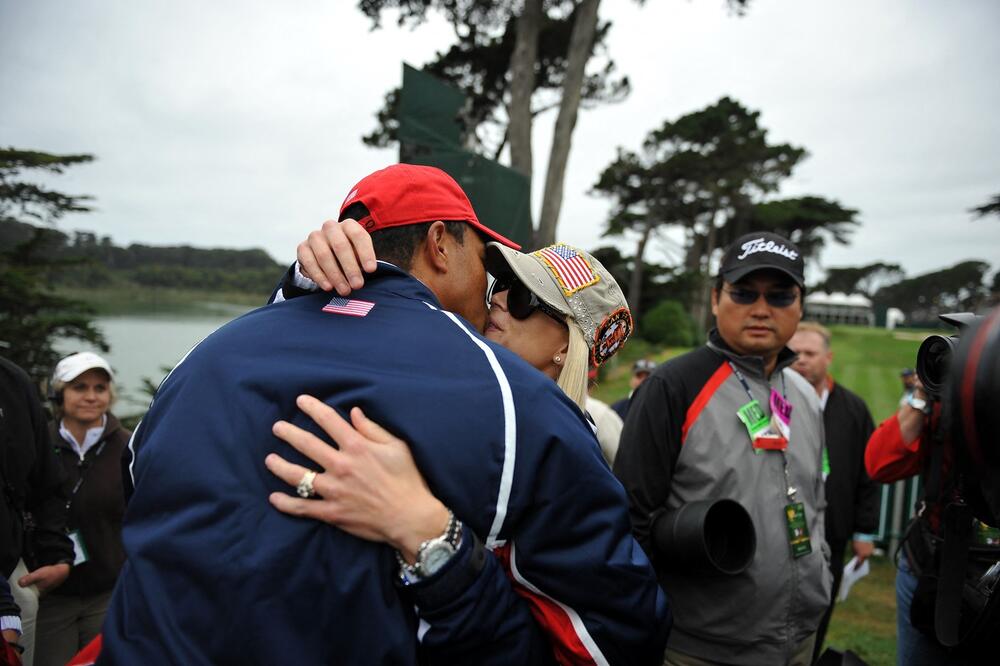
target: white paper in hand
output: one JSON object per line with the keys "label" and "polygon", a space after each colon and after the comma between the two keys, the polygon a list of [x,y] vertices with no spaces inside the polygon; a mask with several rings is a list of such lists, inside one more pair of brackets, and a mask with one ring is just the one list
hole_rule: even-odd
{"label": "white paper in hand", "polygon": [[870,567],[867,559],[858,567],[858,556],[854,556],[848,563],[844,565],[843,573],[838,596],[838,601],[844,601],[848,596],[849,591],[854,584],[870,572]]}

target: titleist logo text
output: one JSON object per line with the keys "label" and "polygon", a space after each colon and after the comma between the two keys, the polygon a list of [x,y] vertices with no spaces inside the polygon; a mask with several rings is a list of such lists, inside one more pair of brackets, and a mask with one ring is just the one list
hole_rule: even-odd
{"label": "titleist logo text", "polygon": [[767,252],[781,255],[791,260],[795,260],[798,256],[798,252],[789,249],[783,244],[779,245],[771,241],[766,241],[762,238],[758,238],[747,242],[741,245],[743,252],[737,259],[741,260],[750,255],[761,252]]}

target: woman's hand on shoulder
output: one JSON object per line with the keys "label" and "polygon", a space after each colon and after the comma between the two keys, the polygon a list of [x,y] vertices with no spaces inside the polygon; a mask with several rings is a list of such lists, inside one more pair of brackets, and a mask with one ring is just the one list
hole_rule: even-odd
{"label": "woman's hand on shoulder", "polygon": [[325,291],[335,290],[343,297],[364,286],[363,272],[371,273],[376,269],[377,263],[370,235],[361,224],[351,218],[340,222],[328,219],[319,230],[313,230],[297,248],[297,257],[301,274],[311,279]]}

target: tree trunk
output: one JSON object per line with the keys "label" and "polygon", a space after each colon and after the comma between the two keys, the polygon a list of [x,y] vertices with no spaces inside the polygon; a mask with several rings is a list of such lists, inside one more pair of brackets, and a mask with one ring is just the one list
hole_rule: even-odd
{"label": "tree trunk", "polygon": [[711,258],[716,248],[718,228],[716,224],[716,219],[718,211],[710,216],[710,224],[705,242],[704,265],[701,277],[701,286],[699,290],[698,299],[695,305],[700,309],[700,317],[694,320],[700,325],[702,331],[708,331],[711,326],[711,311],[710,302],[712,285],[711,266]]}
{"label": "tree trunk", "polygon": [[553,243],[561,207],[566,169],[572,136],[578,114],[586,65],[590,57],[598,19],[599,0],[582,0],[572,30],[567,57],[567,63],[561,102],[556,122],[548,166],[539,225],[535,238],[535,246],[539,247]]}
{"label": "tree trunk", "polygon": [[532,121],[531,102],[535,85],[535,71],[542,14],[542,0],[526,0],[522,14],[516,19],[516,41],[511,60],[511,96],[507,134],[510,144],[511,167],[529,177],[529,189],[533,170],[532,153]]}
{"label": "tree trunk", "polygon": [[638,242],[633,267],[630,278],[627,300],[633,317],[633,321],[637,324],[641,314],[640,308],[641,300],[642,280],[644,269],[644,251],[653,230],[653,224],[648,221]]}

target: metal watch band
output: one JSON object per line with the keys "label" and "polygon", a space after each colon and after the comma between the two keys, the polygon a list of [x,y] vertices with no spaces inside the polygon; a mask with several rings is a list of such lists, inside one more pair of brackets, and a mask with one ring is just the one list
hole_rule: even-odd
{"label": "metal watch band", "polygon": [[449,520],[443,533],[436,537],[423,541],[419,546],[416,553],[415,563],[411,565],[407,563],[400,553],[396,551],[396,558],[400,568],[400,574],[404,581],[411,581],[420,580],[428,576],[421,566],[422,556],[434,545],[441,543],[448,543],[456,553],[461,542],[462,524],[449,508]]}

